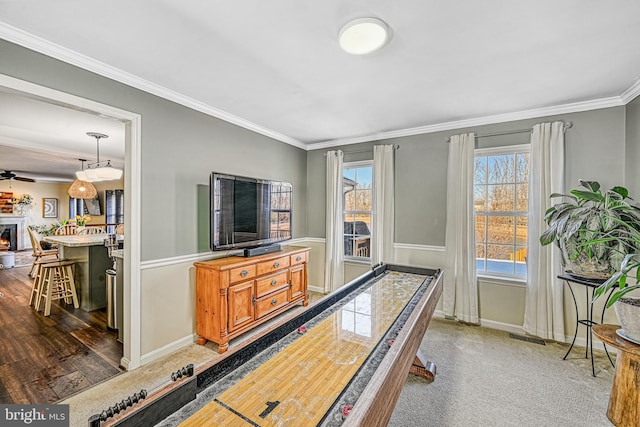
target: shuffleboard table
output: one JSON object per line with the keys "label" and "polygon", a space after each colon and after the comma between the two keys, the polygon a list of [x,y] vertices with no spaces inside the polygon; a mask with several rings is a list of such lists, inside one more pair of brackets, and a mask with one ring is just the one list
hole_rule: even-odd
{"label": "shuffleboard table", "polygon": [[408,373],[412,372],[432,379],[436,367],[419,353],[419,347],[442,291],[442,274],[439,270],[382,264],[296,314],[289,316],[213,362],[195,368],[190,366],[172,374],[173,382],[160,390],[148,395],[144,390],[90,419],[88,425],[131,426],[149,425],[172,426],[339,426],[386,426]]}

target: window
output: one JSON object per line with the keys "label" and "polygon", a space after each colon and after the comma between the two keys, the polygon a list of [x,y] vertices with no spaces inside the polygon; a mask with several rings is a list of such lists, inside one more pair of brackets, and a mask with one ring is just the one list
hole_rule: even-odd
{"label": "window", "polygon": [[105,190],[105,222],[112,225],[107,225],[107,233],[115,233],[116,225],[114,224],[124,224],[124,190]]}
{"label": "window", "polygon": [[478,275],[503,276],[522,278],[526,276],[528,221],[528,195],[529,145],[515,146],[476,150],[475,159],[474,201],[475,219],[475,236],[477,271]]}
{"label": "window", "polygon": [[370,260],[371,227],[372,226],[373,208],[372,200],[373,196],[372,183],[373,161],[345,163],[343,167],[344,225],[344,252],[345,258]]}

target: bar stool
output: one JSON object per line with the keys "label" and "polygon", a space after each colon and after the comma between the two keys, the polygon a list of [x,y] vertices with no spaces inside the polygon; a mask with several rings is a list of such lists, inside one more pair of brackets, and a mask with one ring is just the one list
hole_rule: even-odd
{"label": "bar stool", "polygon": [[79,307],[73,275],[73,267],[75,263],[72,261],[62,260],[62,261],[50,263],[45,263],[40,266],[41,272],[40,298],[37,303],[36,310],[40,310],[44,301],[44,316],[50,315],[52,301],[64,299],[66,303],[73,303],[75,309]]}
{"label": "bar stool", "polygon": [[43,278],[41,266],[48,263],[57,262],[57,260],[51,259],[39,259],[33,262],[32,270],[34,270],[33,279],[34,277],[29,303],[29,305],[38,305],[42,288],[42,284]]}

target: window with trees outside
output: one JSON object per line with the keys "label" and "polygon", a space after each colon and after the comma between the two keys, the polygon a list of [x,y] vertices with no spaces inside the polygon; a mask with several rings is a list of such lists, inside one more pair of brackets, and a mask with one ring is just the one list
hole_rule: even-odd
{"label": "window with trees outside", "polygon": [[343,169],[344,225],[344,251],[345,259],[370,259],[371,230],[373,213],[372,197],[373,199],[372,183],[373,161],[345,163]]}
{"label": "window with trees outside", "polygon": [[477,270],[479,276],[500,276],[523,279],[527,276],[528,200],[529,146],[524,144],[519,146],[502,147],[487,149],[476,149],[475,155],[474,205],[475,215],[475,239]]}

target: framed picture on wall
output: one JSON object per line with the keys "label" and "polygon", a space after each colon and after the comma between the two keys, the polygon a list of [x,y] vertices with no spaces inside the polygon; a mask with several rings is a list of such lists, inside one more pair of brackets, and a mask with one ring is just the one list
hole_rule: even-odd
{"label": "framed picture on wall", "polygon": [[102,215],[100,201],[98,194],[92,199],[84,199],[84,203],[86,212],[90,215]]}
{"label": "framed picture on wall", "polygon": [[43,198],[43,218],[58,218],[58,198]]}

